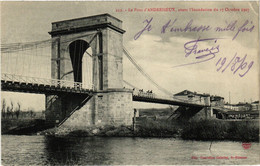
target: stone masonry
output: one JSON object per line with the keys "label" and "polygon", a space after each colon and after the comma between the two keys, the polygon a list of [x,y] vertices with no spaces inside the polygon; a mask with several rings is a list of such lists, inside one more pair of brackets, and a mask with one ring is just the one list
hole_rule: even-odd
{"label": "stone masonry", "polygon": [[[53,79],[58,79],[81,82],[81,73],[85,73],[80,66],[82,57],[86,49],[90,47],[92,49],[93,71],[92,75],[93,81],[93,90],[94,94],[90,100],[78,110],[71,115],[64,124],[68,126],[82,126],[80,127],[96,125],[130,125],[133,117],[132,94],[132,90],[123,89],[123,68],[122,64],[123,48],[123,33],[125,32],[122,28],[122,21],[108,14],[104,14],[94,16],[75,19],[56,22],[52,23],[52,31],[49,32],[53,39],[52,48],[52,54],[51,75]],[[71,95],[65,96],[59,95],[55,96],[51,95],[46,95],[46,120],[50,123],[58,124],[69,115],[72,110],[88,96],[84,95]],[[78,48],[84,49],[81,52]]]}

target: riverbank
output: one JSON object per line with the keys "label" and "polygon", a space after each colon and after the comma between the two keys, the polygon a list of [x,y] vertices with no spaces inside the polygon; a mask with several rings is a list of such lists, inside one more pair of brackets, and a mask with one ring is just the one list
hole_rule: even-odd
{"label": "riverbank", "polygon": [[233,121],[213,120],[204,120],[193,123],[195,122],[190,122],[186,123],[181,134],[181,138],[187,140],[223,140],[240,141],[249,142],[253,141],[255,142],[259,142],[259,121],[243,120],[245,121]]}
{"label": "riverbank", "polygon": [[89,137],[93,136],[110,137],[167,137],[180,138],[186,140],[201,140],[205,141],[218,140],[226,140],[248,142],[259,142],[259,120],[229,121],[219,120],[215,119],[195,121],[179,122],[181,121],[168,121],[164,119],[155,120],[147,118],[148,119],[142,119],[135,128],[135,130],[133,130],[132,126],[120,126],[116,127],[107,125],[108,126],[88,127],[73,127],[61,126],[57,128],[53,128],[45,130],[47,128],[43,120],[2,120],[2,134],[29,135],[33,134],[44,135],[59,137]]}
{"label": "riverbank", "polygon": [[108,126],[102,126],[94,127],[96,126],[88,127],[83,127],[85,128],[79,127],[73,127],[61,126],[57,128],[53,128],[40,132],[38,132],[38,135],[43,135],[61,137],[89,137],[93,136],[110,137],[131,137],[136,136],[133,134],[135,134],[131,127],[125,126],[117,126],[119,127],[112,126],[106,125]]}
{"label": "riverbank", "polygon": [[1,134],[5,134],[22,135],[33,135],[39,131],[43,131],[53,126],[46,126],[45,124],[45,120],[43,119],[33,119],[27,118],[29,119],[1,119]]}
{"label": "riverbank", "polygon": [[142,121],[139,125],[135,134],[136,136],[147,137],[177,137],[181,138],[185,140],[200,140],[204,141],[215,140],[221,140],[242,141],[249,142],[253,141],[255,142],[259,142],[259,120],[254,121],[250,120],[238,121],[227,121],[214,119],[194,121],[180,122],[176,121],[156,120],[147,119]]}
{"label": "riverbank", "polygon": [[205,141],[218,140],[226,140],[246,142],[259,142],[259,121],[233,121],[211,120],[207,120],[184,122],[146,119],[141,121],[134,131],[132,127],[126,126],[121,126],[117,127],[111,126],[105,126],[95,127],[81,128],[77,127],[73,128],[64,126],[57,128],[49,129],[39,133],[41,135],[58,136],[67,137],[87,137],[91,136],[114,137],[167,137],[180,138],[186,140],[201,140]]}

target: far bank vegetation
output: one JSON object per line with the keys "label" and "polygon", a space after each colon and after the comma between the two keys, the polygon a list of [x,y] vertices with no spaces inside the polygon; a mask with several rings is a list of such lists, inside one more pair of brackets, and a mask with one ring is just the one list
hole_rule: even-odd
{"label": "far bank vegetation", "polygon": [[1,132],[4,133],[19,126],[23,126],[31,124],[34,120],[39,119],[44,119],[45,117],[45,113],[44,111],[38,112],[31,108],[25,109],[27,110],[22,110],[22,106],[20,102],[13,102],[12,100],[8,102],[7,101],[6,99],[2,99],[1,104]]}

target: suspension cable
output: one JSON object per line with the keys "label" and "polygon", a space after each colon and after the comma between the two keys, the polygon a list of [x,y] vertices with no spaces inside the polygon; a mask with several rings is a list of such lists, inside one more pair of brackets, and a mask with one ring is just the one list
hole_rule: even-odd
{"label": "suspension cable", "polygon": [[[2,43],[0,49],[1,49],[1,53],[13,52],[24,51],[30,49],[28,50],[34,49],[35,45],[39,46],[38,47],[38,48],[42,48],[47,47],[52,45],[49,44],[51,44],[58,38],[53,38],[49,39],[40,41],[29,42],[17,43]],[[64,43],[66,43],[74,40],[77,39],[87,36],[91,35],[93,34],[88,34],[86,35],[81,35],[73,37],[67,39],[62,41],[61,44]],[[91,43],[95,37],[96,36],[98,32],[96,32],[93,37],[90,41]]]}
{"label": "suspension cable", "polygon": [[171,95],[172,97],[172,93],[167,90],[156,83],[144,70],[136,61],[130,54],[123,45],[123,51],[126,56],[130,61],[137,69],[144,77],[154,85],[161,91],[168,95]]}

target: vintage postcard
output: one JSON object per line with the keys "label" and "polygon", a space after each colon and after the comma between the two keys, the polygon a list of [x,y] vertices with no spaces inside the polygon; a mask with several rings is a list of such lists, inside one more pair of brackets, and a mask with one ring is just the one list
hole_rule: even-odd
{"label": "vintage postcard", "polygon": [[1,1],[1,20],[0,24],[1,36],[1,164],[6,165],[253,165],[260,164],[259,131],[259,1],[253,1],[192,1],[71,1],[50,2],[38,1],[15,2]]}

